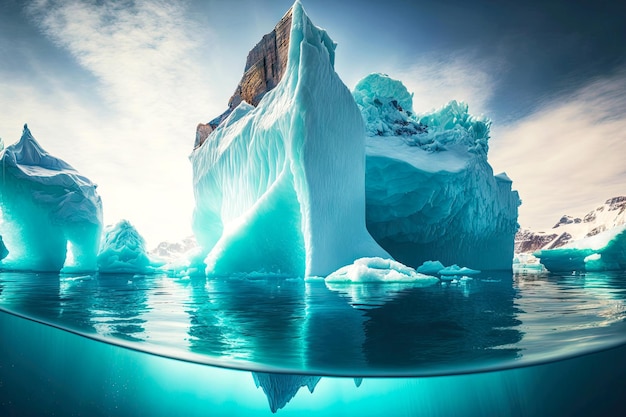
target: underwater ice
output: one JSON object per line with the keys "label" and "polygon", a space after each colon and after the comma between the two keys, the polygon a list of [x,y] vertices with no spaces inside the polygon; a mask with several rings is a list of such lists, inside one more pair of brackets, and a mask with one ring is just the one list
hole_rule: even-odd
{"label": "underwater ice", "polygon": [[208,275],[228,275],[252,272],[291,276],[325,276],[361,257],[390,257],[370,236],[365,225],[365,136],[362,116],[350,92],[334,71],[335,45],[325,31],[314,26],[297,1],[292,8],[292,20],[287,68],[280,83],[265,95],[256,108],[243,103],[223,122],[191,156],[196,204],[192,225],[198,241],[206,254],[206,270]]}
{"label": "underwater ice", "polygon": [[511,189],[512,182],[505,173],[494,176],[487,159],[490,122],[487,118],[471,116],[465,103],[453,101],[431,113],[415,114],[411,96],[402,83],[383,74],[371,74],[359,82],[352,93],[366,123],[366,190],[367,228],[376,241],[398,261],[416,267],[428,260],[438,260],[445,264],[461,264],[484,270],[511,269],[515,234],[518,228],[517,212],[520,201],[517,192]]}
{"label": "underwater ice", "polygon": [[154,272],[152,262],[148,256],[146,249],[145,241],[135,228],[126,220],[122,220],[116,224],[105,228],[100,250],[97,259],[99,273],[136,273],[138,274]]}
{"label": "underwater ice", "polygon": [[316,376],[280,374],[263,373],[259,372],[253,372],[252,374],[256,387],[261,388],[266,395],[270,408],[273,413],[282,408],[294,397],[301,388],[306,386],[310,393],[313,393],[316,386],[322,377]]}
{"label": "underwater ice", "polygon": [[[94,183],[80,174],[66,162],[47,153],[39,144],[25,124],[22,136],[18,142],[4,149],[0,156],[3,169],[0,185],[0,205],[2,212],[0,230],[5,248],[9,254],[2,262],[2,268],[16,270],[60,271],[68,259],[68,269],[90,271],[96,270],[96,258],[102,226],[102,204]],[[71,255],[71,265],[68,253],[68,248]]]}

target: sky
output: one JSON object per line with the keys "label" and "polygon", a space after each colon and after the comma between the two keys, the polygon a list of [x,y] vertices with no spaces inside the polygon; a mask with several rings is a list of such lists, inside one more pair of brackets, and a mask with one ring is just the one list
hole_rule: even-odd
{"label": "sky", "polygon": [[[222,113],[243,72],[247,52],[278,22],[293,1],[34,0],[30,1],[0,0],[0,135],[6,146],[19,140],[24,122],[46,151],[65,160],[96,183],[103,200],[105,225],[127,218],[154,247],[160,240],[176,240],[191,234],[190,220],[194,204],[189,156],[193,146],[196,125]],[[359,1],[301,0],[312,22],[326,29],[336,43],[336,71],[350,89],[366,74],[380,71],[402,81],[414,95],[414,111],[423,113],[454,99],[467,101],[471,113],[493,119],[489,158],[495,173],[506,171],[522,199],[519,221],[522,227],[547,230],[564,214],[581,216],[611,196],[626,195],[626,45],[626,3],[610,1],[458,1]]]}

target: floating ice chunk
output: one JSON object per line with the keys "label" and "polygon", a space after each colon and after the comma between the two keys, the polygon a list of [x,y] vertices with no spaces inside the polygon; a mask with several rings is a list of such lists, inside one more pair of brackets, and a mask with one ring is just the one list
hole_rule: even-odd
{"label": "floating ice chunk", "polygon": [[122,220],[115,225],[108,226],[105,230],[100,252],[98,256],[98,270],[102,273],[150,273],[154,272],[153,264],[147,254],[145,246],[145,241],[135,228],[126,220]]}
{"label": "floating ice chunk", "polygon": [[427,286],[438,282],[437,278],[419,273],[413,269],[393,260],[378,258],[362,258],[355,260],[353,264],[341,268],[326,277],[325,281],[328,283],[336,283],[340,282],[349,283],[418,283]]}
{"label": "floating ice chunk", "polygon": [[392,260],[377,258],[362,258],[356,260],[353,264],[343,267],[326,277],[325,281],[326,285],[330,290],[338,292],[349,299],[352,306],[361,309],[369,309],[378,307],[395,298],[397,294],[409,288],[430,286],[439,282],[438,278],[418,273],[414,269]]}
{"label": "floating ice chunk", "polygon": [[428,275],[435,275],[439,273],[439,271],[443,270],[445,267],[440,261],[425,261],[421,266],[417,268],[417,272],[422,273]]}
{"label": "floating ice chunk", "polygon": [[42,148],[25,124],[22,136],[18,142],[7,147],[0,155],[2,166],[2,180],[0,184],[0,204],[2,212],[1,233],[9,253],[3,264],[4,269],[59,271],[65,263],[68,247],[71,251],[72,264],[67,266],[75,270],[92,271],[96,269],[96,258],[102,227],[102,204],[94,183],[80,174],[68,163],[51,155]]}
{"label": "floating ice chunk", "polygon": [[437,273],[443,276],[466,275],[475,275],[480,273],[481,271],[472,269],[465,267],[460,267],[455,264],[453,265],[442,269]]}

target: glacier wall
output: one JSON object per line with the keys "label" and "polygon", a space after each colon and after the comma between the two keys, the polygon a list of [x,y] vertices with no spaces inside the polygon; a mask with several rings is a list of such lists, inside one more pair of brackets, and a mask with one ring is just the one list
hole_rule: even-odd
{"label": "glacier wall", "polygon": [[515,234],[518,228],[517,211],[520,201],[517,192],[511,189],[512,183],[505,173],[495,176],[487,160],[490,121],[486,118],[471,116],[465,103],[453,101],[432,113],[416,114],[412,107],[412,97],[402,83],[383,74],[371,74],[358,83],[352,92],[366,123],[366,191],[367,227],[374,238],[399,262],[416,267],[429,260],[438,260],[445,264],[457,263],[484,270],[511,269]]}
{"label": "glacier wall", "polygon": [[[0,206],[2,214],[0,232],[9,255],[2,261],[2,269],[23,270],[58,271],[65,266],[73,270],[92,271],[96,269],[96,259],[102,226],[102,204],[95,185],[66,162],[47,153],[39,144],[25,124],[22,136],[18,142],[4,149],[0,156],[2,167],[2,180],[0,184]],[[69,248],[71,256],[67,257]]]}
{"label": "glacier wall", "polygon": [[299,3],[293,5],[287,68],[279,84],[265,95],[256,108],[243,102],[225,119],[191,155],[196,206],[193,217],[193,226],[198,242],[206,253],[206,269],[208,275],[228,275],[257,272],[293,276],[325,276],[360,257],[371,256],[390,257],[367,232],[365,225],[365,161],[364,124],[359,110],[351,94],[334,71],[335,44],[324,30],[314,27]]}

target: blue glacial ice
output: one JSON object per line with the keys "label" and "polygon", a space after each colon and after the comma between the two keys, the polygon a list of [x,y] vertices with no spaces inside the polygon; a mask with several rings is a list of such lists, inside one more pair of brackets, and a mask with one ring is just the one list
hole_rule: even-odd
{"label": "blue glacial ice", "polygon": [[511,189],[512,181],[503,173],[495,176],[487,158],[490,121],[483,117],[472,116],[464,102],[452,101],[436,111],[416,115],[412,107],[412,97],[402,83],[383,74],[371,74],[358,83],[352,92],[366,122],[366,190],[367,228],[376,241],[398,261],[416,267],[429,260],[438,260],[445,264],[460,264],[484,270],[511,269],[515,234],[518,228],[517,213],[520,200],[517,192]]}
{"label": "blue glacial ice", "polygon": [[465,267],[460,267],[454,264],[450,266],[442,269],[437,274],[447,276],[470,275],[477,275],[482,271],[472,269]]}
{"label": "blue glacial ice", "polygon": [[94,183],[80,174],[66,162],[47,153],[35,139],[25,124],[20,141],[4,149],[0,155],[2,166],[2,180],[0,184],[0,206],[2,214],[0,230],[8,255],[2,262],[2,269],[23,270],[58,271],[65,267],[73,270],[92,271],[96,269],[96,259],[102,226],[102,204]]}
{"label": "blue glacial ice", "polygon": [[99,253],[97,259],[98,271],[102,273],[131,273],[142,274],[151,273],[155,271],[153,262],[148,255],[144,239],[130,222],[126,220],[121,220],[116,224],[105,227]]}
{"label": "blue glacial ice", "polygon": [[209,275],[226,275],[256,273],[295,276],[325,276],[361,257],[390,257],[370,236],[365,225],[365,134],[362,116],[350,92],[334,71],[335,44],[325,31],[313,25],[298,2],[293,5],[287,68],[279,84],[265,95],[256,108],[242,102],[208,137],[191,155],[196,205],[193,218],[193,226],[198,242],[206,254],[206,270]]}

